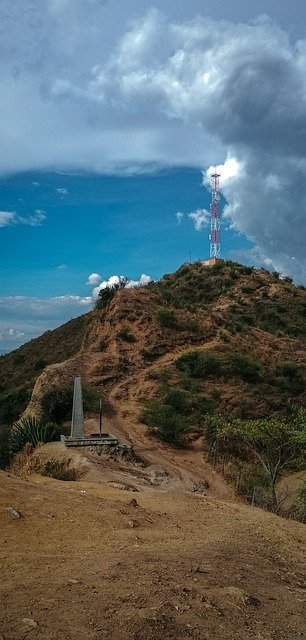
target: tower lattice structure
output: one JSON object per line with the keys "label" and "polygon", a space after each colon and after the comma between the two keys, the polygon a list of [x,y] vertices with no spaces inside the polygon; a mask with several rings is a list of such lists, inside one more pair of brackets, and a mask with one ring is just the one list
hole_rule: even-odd
{"label": "tower lattice structure", "polygon": [[210,239],[210,258],[221,258],[220,230],[220,213],[219,209],[220,195],[220,173],[219,175],[216,170],[211,175],[211,183],[212,195],[210,207],[210,220],[211,218],[209,241]]}

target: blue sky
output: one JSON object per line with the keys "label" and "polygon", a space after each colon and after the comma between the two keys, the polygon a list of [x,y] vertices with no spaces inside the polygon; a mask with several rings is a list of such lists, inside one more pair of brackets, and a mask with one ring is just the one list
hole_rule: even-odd
{"label": "blue sky", "polygon": [[306,12],[304,0],[281,3],[277,0],[155,0],[51,0],[1,0],[0,72],[2,93],[0,105],[0,352],[16,348],[19,344],[92,308],[94,286],[114,275],[125,275],[137,281],[143,273],[155,279],[173,270],[189,258],[206,258],[209,252],[207,219],[210,197],[208,178],[213,165],[221,172],[222,256],[280,271],[300,283],[306,283],[305,243],[306,239]]}
{"label": "blue sky", "polygon": [[[210,192],[202,185],[201,171],[181,168],[128,177],[97,175],[24,174],[4,179],[0,182],[0,199],[5,210],[12,211],[24,219],[40,211],[46,217],[38,224],[13,224],[1,229],[2,245],[0,284],[2,295],[49,297],[64,295],[68,292],[84,295],[90,294],[86,281],[90,273],[97,272],[105,278],[120,273],[136,280],[143,271],[155,279],[159,278],[166,272],[172,271],[189,258],[190,251],[193,260],[209,256],[208,223],[199,231],[195,230],[193,222],[187,214],[202,208],[209,210]],[[230,251],[248,246],[246,239],[227,229],[224,224],[222,231],[222,248],[224,257]],[[179,223],[175,215],[179,211],[185,214]]]}

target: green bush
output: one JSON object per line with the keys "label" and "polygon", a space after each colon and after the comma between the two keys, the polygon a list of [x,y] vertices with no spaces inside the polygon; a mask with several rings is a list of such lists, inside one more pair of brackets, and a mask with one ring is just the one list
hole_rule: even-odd
{"label": "green bush", "polygon": [[2,392],[0,395],[0,423],[7,424],[11,424],[18,419],[20,415],[25,409],[30,399],[32,391],[32,388],[26,388],[24,387],[10,392]]}
{"label": "green bush", "polygon": [[188,415],[191,411],[192,395],[185,390],[175,387],[168,389],[165,395],[164,400],[164,404],[170,406],[177,412],[181,414]]}
{"label": "green bush", "polygon": [[112,286],[108,286],[103,289],[99,290],[98,298],[96,302],[95,308],[101,310],[105,309],[110,303],[118,290],[125,288],[128,281],[126,277],[119,277],[119,282]]}
{"label": "green bush", "polygon": [[231,371],[232,375],[240,377],[244,381],[253,383],[259,381],[260,368],[260,364],[243,357],[237,355],[233,355],[231,362]]}
{"label": "green bush", "polygon": [[174,311],[170,309],[164,308],[160,308],[157,312],[157,319],[161,326],[168,328],[176,329],[178,326],[177,320]]}
{"label": "green bush", "polygon": [[53,422],[60,424],[66,420],[71,418],[73,399],[73,386],[67,386],[65,387],[57,387],[51,388],[42,395],[41,400],[42,415],[45,422]]}
{"label": "green bush", "polygon": [[[41,397],[42,419],[46,422],[54,422],[61,425],[65,420],[71,420],[73,400],[73,386],[68,385],[61,387],[54,387],[45,392]],[[99,411],[99,401],[101,393],[97,388],[90,386],[82,385],[83,406],[85,411],[91,411],[95,412]]]}
{"label": "green bush", "polygon": [[11,426],[5,425],[1,425],[0,428],[0,469],[5,469],[9,466],[10,462],[10,444],[11,430]]}
{"label": "green bush", "polygon": [[289,361],[278,366],[276,370],[276,375],[275,384],[280,387],[289,392],[296,394],[302,393],[305,388],[305,384],[302,371],[298,365]]}
{"label": "green bush", "polygon": [[132,343],[136,342],[136,338],[135,337],[128,328],[129,327],[123,326],[119,332],[118,335],[118,337],[127,342]]}
{"label": "green bush", "polygon": [[197,378],[204,378],[218,374],[221,366],[221,361],[219,357],[207,351],[196,350],[185,353],[181,357],[177,359],[175,365],[181,371],[189,373],[190,376]]}
{"label": "green bush", "polygon": [[28,443],[35,447],[40,443],[44,443],[59,440],[60,436],[58,425],[51,423],[47,424],[41,420],[33,417],[29,417],[20,420],[20,421],[13,425],[10,437],[10,451],[11,455],[21,452],[25,445]]}
{"label": "green bush", "polygon": [[186,444],[186,439],[189,429],[188,420],[183,416],[178,414],[171,405],[161,404],[155,401],[150,401],[141,416],[142,421],[148,426],[149,432],[161,440],[170,444],[177,446],[182,446]]}

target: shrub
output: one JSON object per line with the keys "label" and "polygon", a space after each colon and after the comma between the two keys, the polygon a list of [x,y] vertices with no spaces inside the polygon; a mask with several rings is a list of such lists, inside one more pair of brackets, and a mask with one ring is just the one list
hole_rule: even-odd
{"label": "shrub", "polygon": [[104,337],[105,338],[102,338],[97,346],[96,351],[99,352],[103,352],[106,348],[108,345],[108,338]]}
{"label": "shrub", "polygon": [[257,382],[259,378],[260,369],[260,365],[258,363],[237,355],[232,356],[231,369],[231,373],[236,376],[247,382]]}
{"label": "shrub", "polygon": [[177,320],[174,311],[166,308],[160,308],[157,312],[157,319],[161,326],[168,328],[176,329],[178,326]]}
{"label": "shrub", "polygon": [[135,337],[128,328],[129,327],[123,326],[119,332],[118,335],[118,337],[127,342],[131,343],[136,342],[136,338]]}
{"label": "shrub", "polygon": [[65,481],[75,481],[79,479],[83,474],[82,470],[71,467],[69,460],[64,460],[50,459],[52,460],[42,461],[36,460],[34,466],[33,471],[40,474],[44,476],[51,477],[58,480]]}
{"label": "shrub", "polygon": [[9,466],[10,460],[10,446],[11,426],[5,425],[1,425],[0,430],[0,468],[5,469]]}
{"label": "shrub", "polygon": [[164,400],[164,404],[169,405],[177,412],[181,414],[188,415],[191,411],[191,394],[184,390],[176,387],[167,390]]}
{"label": "shrub", "polygon": [[25,409],[29,401],[31,395],[32,389],[24,387],[13,391],[8,392],[4,392],[0,394],[0,423],[11,424],[18,419],[20,415]]}
{"label": "shrub", "polygon": [[31,417],[22,419],[14,425],[11,431],[10,442],[10,453],[13,455],[22,451],[25,445],[28,443],[35,447],[40,443],[44,443],[59,440],[60,435],[59,432],[58,425],[51,423],[46,424],[39,419]]}
{"label": "shrub", "polygon": [[118,280],[118,282],[111,286],[107,286],[99,291],[98,298],[96,302],[95,308],[102,310],[106,308],[110,303],[118,290],[125,288],[128,281],[125,277],[121,276]]}
{"label": "shrub", "polygon": [[155,401],[148,402],[148,404],[141,417],[143,422],[148,425],[149,432],[163,441],[176,446],[183,446],[186,442],[186,437],[189,430],[189,426],[188,421],[185,417],[178,414],[171,405],[161,404]]}
{"label": "shrub", "polygon": [[198,351],[191,351],[184,354],[176,360],[176,366],[180,371],[187,372],[193,377],[198,378],[204,378],[208,376],[216,375],[220,370],[221,363],[220,358],[207,351]]}
{"label": "shrub", "polygon": [[276,370],[276,374],[277,376],[275,381],[277,385],[290,392],[296,394],[302,393],[305,387],[304,379],[302,372],[300,368],[297,364],[291,362],[287,362],[278,366]]}
{"label": "shrub", "polygon": [[68,386],[64,387],[55,387],[50,389],[43,394],[41,398],[41,404],[43,420],[46,422],[54,422],[58,424],[62,423],[67,419],[71,418],[73,398],[73,390],[72,386]]}
{"label": "shrub", "polygon": [[34,365],[34,370],[36,371],[40,371],[46,367],[47,366],[47,362],[43,359],[38,359]]}

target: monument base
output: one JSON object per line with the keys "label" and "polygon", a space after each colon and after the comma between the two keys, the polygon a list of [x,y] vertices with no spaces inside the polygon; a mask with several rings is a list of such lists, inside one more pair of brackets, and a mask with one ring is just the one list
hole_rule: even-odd
{"label": "monument base", "polygon": [[102,434],[94,434],[78,438],[70,436],[61,435],[61,441],[68,447],[82,447],[105,446],[113,446],[115,447],[119,445],[119,440],[114,436],[110,434],[104,433]]}

